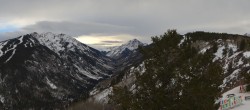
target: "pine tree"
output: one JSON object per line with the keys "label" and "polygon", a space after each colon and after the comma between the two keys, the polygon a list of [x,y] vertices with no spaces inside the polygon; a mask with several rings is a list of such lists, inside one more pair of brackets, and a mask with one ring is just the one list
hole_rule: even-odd
{"label": "pine tree", "polygon": [[244,39],[240,41],[239,50],[241,51],[245,49],[246,45],[246,41]]}
{"label": "pine tree", "polygon": [[114,87],[113,90],[113,94],[116,94],[114,95],[110,95],[111,101],[110,99],[110,103],[115,104],[116,104],[118,109],[123,110],[127,110],[132,104],[131,99],[132,101],[131,97],[132,98],[131,96],[132,94],[128,89],[126,86],[125,87],[121,88],[123,87]]}
{"label": "pine tree", "polygon": [[223,50],[223,54],[222,52],[223,56],[227,55],[227,54],[229,50],[228,44],[226,42],[225,47]]}
{"label": "pine tree", "polygon": [[[152,38],[153,44],[149,47],[140,49],[144,55],[145,59],[144,63],[145,63],[146,72],[142,74],[136,73],[136,90],[134,93],[128,92],[115,92],[114,96],[118,98],[110,98],[114,101],[118,102],[117,104],[127,109],[136,110],[140,109],[143,110],[208,110],[215,109],[214,101],[219,95],[220,90],[218,87],[222,82],[222,70],[221,65],[217,62],[212,62],[213,58],[213,52],[208,51],[203,54],[199,54],[196,49],[192,47],[192,43],[189,38],[181,45],[179,45],[182,36],[177,33],[176,30],[168,30],[168,32],[158,38],[157,36]],[[127,102],[127,98],[129,98],[130,102]],[[127,97],[124,99],[122,98]]]}
{"label": "pine tree", "polygon": [[215,42],[214,41],[212,49],[213,53],[217,52],[218,48],[218,44]]}
{"label": "pine tree", "polygon": [[228,54],[229,57],[233,55],[233,53],[234,53],[232,48],[230,48]]}

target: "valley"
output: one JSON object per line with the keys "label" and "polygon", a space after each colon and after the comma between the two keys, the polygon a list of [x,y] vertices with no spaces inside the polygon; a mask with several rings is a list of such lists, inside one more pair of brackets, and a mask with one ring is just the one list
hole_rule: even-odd
{"label": "valley", "polygon": [[[53,109],[58,108],[60,109],[69,107],[77,103],[81,104],[90,101],[95,103],[108,104],[110,101],[110,97],[116,87],[126,87],[128,91],[135,92],[137,91],[137,81],[140,75],[147,74],[148,62],[147,57],[142,54],[143,49],[151,48],[153,44],[149,44],[149,45],[142,43],[136,39],[131,40],[120,46],[110,48],[104,53],[86,45],[65,34],[41,33],[34,33],[25,35],[12,39],[0,42],[1,47],[0,66],[1,80],[0,84],[1,108],[6,109],[13,109],[17,108],[30,109]],[[243,77],[249,73],[249,45],[250,39],[246,36],[227,34],[199,32],[192,33],[188,33],[180,36],[180,40],[176,42],[179,49],[187,43],[190,43],[192,48],[196,49],[195,53],[207,55],[210,51],[212,54],[211,62],[217,62],[222,68],[221,79],[218,83],[222,93],[223,92],[229,90],[241,84],[246,84],[248,80]],[[178,60],[178,54],[170,57],[169,61]],[[137,48],[141,46],[142,50]],[[190,53],[184,53],[185,56]],[[29,99],[24,101],[20,99]]]}

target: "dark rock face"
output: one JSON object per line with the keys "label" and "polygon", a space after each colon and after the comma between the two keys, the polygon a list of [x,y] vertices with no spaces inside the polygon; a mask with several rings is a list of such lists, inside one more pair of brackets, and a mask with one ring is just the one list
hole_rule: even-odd
{"label": "dark rock face", "polygon": [[63,34],[56,35],[51,33],[46,33],[42,34],[32,33],[13,39],[1,42],[0,43],[0,108],[5,109],[27,109],[31,108],[38,109],[42,109],[61,108],[74,101],[88,97],[88,91],[94,87],[100,80],[111,77],[113,72],[113,63],[111,59],[105,56],[99,51],[79,42],[72,38]]}

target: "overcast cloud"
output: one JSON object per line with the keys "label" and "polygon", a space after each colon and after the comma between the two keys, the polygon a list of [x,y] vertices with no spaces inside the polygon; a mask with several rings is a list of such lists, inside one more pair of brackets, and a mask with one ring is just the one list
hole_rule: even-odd
{"label": "overcast cloud", "polygon": [[[177,29],[177,31],[183,34],[187,32],[200,30],[218,32],[222,32],[242,34],[250,32],[250,13],[249,15],[250,6],[249,8],[250,0],[70,0],[0,0],[0,40],[4,40],[13,37],[19,34],[24,34],[32,32],[46,32],[63,33],[75,36],[90,36],[97,37],[112,36],[129,35],[145,42],[150,42],[150,36],[159,35],[163,33],[168,29]],[[115,39],[123,41],[129,40],[123,37]]]}

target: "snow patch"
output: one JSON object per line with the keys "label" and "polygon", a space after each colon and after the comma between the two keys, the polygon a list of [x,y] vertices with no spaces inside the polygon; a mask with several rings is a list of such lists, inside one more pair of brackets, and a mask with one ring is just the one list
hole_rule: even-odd
{"label": "snow patch", "polygon": [[1,42],[0,47],[0,57],[4,54],[2,50],[2,48],[6,45],[7,41],[5,42]]}
{"label": "snow patch", "polygon": [[228,58],[231,59],[239,55],[241,52],[237,52],[235,53],[231,56]]}
{"label": "snow patch", "polygon": [[222,58],[223,56],[223,49],[225,49],[225,46],[221,46],[221,48],[220,46],[215,54],[214,52],[215,58],[212,60],[214,61]]}
{"label": "snow patch", "polygon": [[5,99],[1,94],[0,96],[0,100],[3,104],[5,100]]}
{"label": "snow patch", "polygon": [[229,49],[232,49],[234,53],[236,50],[237,52],[237,46],[230,43],[231,44],[228,44]]}
{"label": "snow patch", "polygon": [[108,103],[109,99],[109,95],[112,93],[113,89],[113,87],[109,87],[111,88],[108,88],[99,93],[95,95],[94,96],[93,98],[95,99],[93,100],[97,102]]}
{"label": "snow patch", "polygon": [[180,42],[178,45],[179,47],[182,43],[183,45],[183,43],[186,39],[186,36],[183,36],[183,40],[182,38]]}
{"label": "snow patch", "polygon": [[74,64],[74,68],[75,67],[84,75],[92,79],[98,80],[102,78],[102,77],[97,76],[93,75],[86,71]]}
{"label": "snow patch", "polygon": [[212,47],[208,46],[204,48],[198,53],[200,53],[204,54],[207,50],[211,48]]}
{"label": "snow patch", "polygon": [[237,70],[234,70],[232,74],[231,74],[225,78],[224,77],[223,84],[219,86],[222,88],[224,88],[225,87],[227,82],[231,81],[232,79],[237,78],[239,74],[238,74],[240,71],[240,69],[235,69]]}
{"label": "snow patch", "polygon": [[14,56],[16,49],[14,49],[11,56],[4,62],[6,63]]}
{"label": "snow patch", "polygon": [[240,58],[237,64],[237,66],[239,66],[243,64],[244,62],[243,63],[242,58]]}
{"label": "snow patch", "polygon": [[23,41],[23,37],[22,35],[19,39],[20,43],[19,43],[20,45]]}
{"label": "snow patch", "polygon": [[243,56],[247,58],[250,58],[250,51],[247,51],[243,53]]}
{"label": "snow patch", "polygon": [[57,86],[54,84],[46,77],[46,83],[53,89],[57,89]]}

